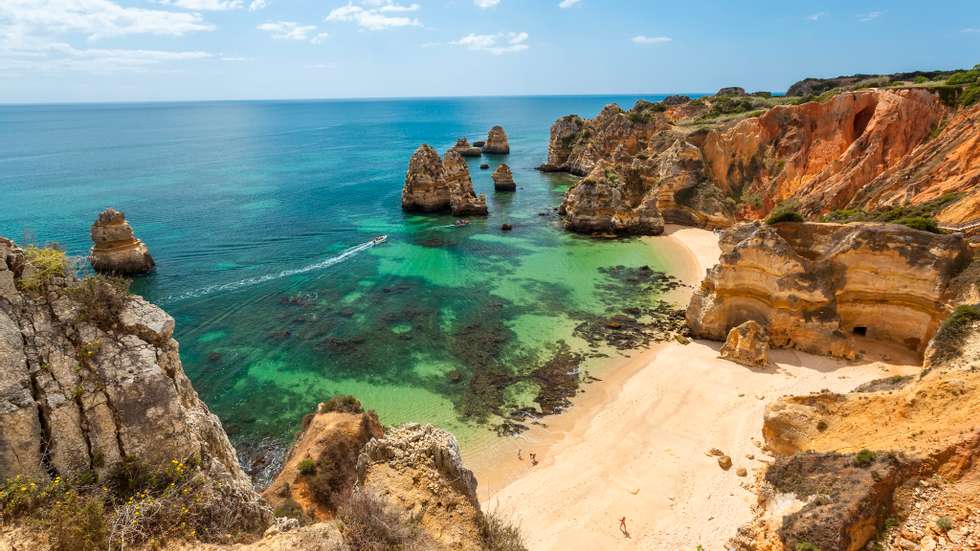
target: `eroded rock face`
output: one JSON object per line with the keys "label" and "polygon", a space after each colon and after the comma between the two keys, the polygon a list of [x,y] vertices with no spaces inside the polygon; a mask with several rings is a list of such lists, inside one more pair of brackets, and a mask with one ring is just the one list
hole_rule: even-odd
{"label": "eroded rock face", "polygon": [[455,215],[483,215],[487,213],[485,195],[477,196],[474,192],[466,162],[458,152],[450,150],[442,160],[434,149],[427,145],[422,145],[416,150],[410,161],[402,194],[402,209],[408,211],[431,212],[450,212]]}
{"label": "eroded rock face", "polygon": [[933,234],[888,224],[835,224],[787,223],[768,226],[757,222],[736,226],[722,234],[720,263],[710,270],[700,289],[695,292],[687,311],[687,322],[695,336],[723,341],[732,328],[751,319],[767,327],[771,346],[854,359],[860,349],[860,338],[889,343],[921,355],[950,308],[944,301],[944,290],[969,261],[969,253],[962,236]]}
{"label": "eroded rock face", "polygon": [[[79,290],[83,285],[70,277],[52,278],[38,293],[5,290],[0,296],[0,475],[42,477],[92,471],[103,477],[125,460],[133,458],[149,466],[166,466],[173,459],[198,461],[209,478],[224,485],[246,524],[255,527],[269,521],[270,514],[239,467],[236,454],[218,420],[201,401],[183,371],[176,342],[172,337],[175,322],[165,312],[138,296],[122,296],[121,311],[95,318]],[[32,268],[20,249],[0,237],[0,273],[12,276],[15,283]]]}
{"label": "eroded rock face", "polygon": [[500,191],[516,191],[516,183],[514,182],[513,175],[507,164],[501,164],[492,174],[495,190]]}
{"label": "eroded rock face", "polygon": [[504,130],[500,125],[492,127],[488,133],[487,139],[482,147],[482,152],[490,154],[509,154],[510,150],[508,139]]}
{"label": "eroded rock face", "polygon": [[568,193],[559,212],[565,216],[565,228],[582,233],[596,233],[641,234],[656,235],[663,232],[663,218],[656,207],[656,196],[645,196],[644,190],[636,179],[627,179],[622,177],[611,163],[602,160],[585,179],[575,185]]}
{"label": "eroded rock face", "polygon": [[443,549],[478,551],[482,549],[479,525],[481,514],[476,494],[476,478],[463,465],[457,441],[451,434],[430,425],[407,424],[392,430],[382,439],[373,439],[365,445],[357,464],[357,488],[382,498],[406,519],[415,518],[424,532]]}
{"label": "eroded rock face", "polygon": [[465,137],[461,137],[451,149],[464,157],[481,157],[482,151],[480,147],[474,145],[470,145],[468,141]]}
{"label": "eroded rock face", "polygon": [[724,345],[720,351],[720,357],[745,365],[757,367],[766,367],[769,362],[768,358],[769,342],[768,333],[763,326],[752,319],[732,328],[729,332]]}
{"label": "eroded rock face", "polygon": [[140,275],[148,273],[153,270],[155,264],[145,244],[135,237],[133,230],[125,218],[125,214],[110,208],[102,212],[91,228],[91,237],[94,244],[88,260],[96,272],[120,275]]}

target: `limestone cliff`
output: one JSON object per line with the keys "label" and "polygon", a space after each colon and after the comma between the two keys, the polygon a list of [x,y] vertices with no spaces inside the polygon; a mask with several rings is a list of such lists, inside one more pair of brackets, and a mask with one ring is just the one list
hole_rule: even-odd
{"label": "limestone cliff", "polygon": [[487,139],[482,147],[482,152],[490,154],[510,154],[510,148],[507,134],[501,126],[494,126],[488,133]]}
{"label": "limestone cliff", "polygon": [[236,454],[218,420],[200,399],[184,373],[173,334],[174,319],[139,296],[128,295],[103,278],[76,281],[56,249],[22,249],[0,237],[0,453],[0,477],[7,479],[19,475],[36,481],[58,476],[66,479],[83,475],[100,481],[132,462],[152,467],[164,467],[175,461],[197,464],[210,481],[221,485],[221,498],[234,508],[242,527],[255,528],[269,521],[270,514],[239,467]]}
{"label": "limestone cliff", "polygon": [[402,208],[407,211],[436,212],[448,211],[457,216],[470,215],[483,215],[487,214],[486,199],[484,195],[477,196],[474,191],[466,162],[458,152],[451,150],[446,153],[445,160],[441,159],[436,151],[428,145],[422,145],[416,151],[410,160],[402,193]]}
{"label": "limestone cliff", "polygon": [[739,225],[723,232],[720,242],[723,254],[693,296],[687,311],[687,322],[695,336],[723,341],[733,327],[751,319],[767,327],[771,346],[795,348],[813,353],[852,358],[870,346],[882,343],[921,355],[952,306],[947,301],[946,289],[969,262],[970,253],[961,234],[939,235],[888,224],[847,224],[787,223],[766,226],[758,222]]}
{"label": "limestone cliff", "polygon": [[[808,217],[818,217],[840,209],[877,211],[898,206],[921,205],[941,197],[948,198],[937,218],[948,225],[974,221],[978,218],[980,171],[978,108],[952,108],[941,96],[942,90],[923,88],[857,90],[838,93],[820,101],[801,102],[787,98],[723,94],[685,102],[653,103],[641,101],[628,111],[609,104],[591,121],[572,114],[559,119],[552,125],[547,162],[538,168],[609,181],[610,170],[631,189],[613,196],[591,186],[578,194],[570,193],[564,204],[569,230],[593,231],[597,219],[609,222],[606,231],[623,231],[616,226],[625,220],[638,219],[626,233],[657,233],[633,214],[646,197],[657,197],[655,207],[667,222],[722,228],[738,219],[761,219],[780,203],[793,200]],[[602,174],[594,172],[603,161]]]}
{"label": "limestone cliff", "polygon": [[500,191],[516,191],[516,185],[511,170],[507,164],[501,164],[494,172],[492,175],[495,190]]}
{"label": "limestone cliff", "polygon": [[138,275],[147,273],[153,270],[155,264],[145,244],[135,237],[134,233],[123,213],[111,208],[102,212],[91,228],[91,237],[93,244],[88,260],[96,272],[123,275]]}

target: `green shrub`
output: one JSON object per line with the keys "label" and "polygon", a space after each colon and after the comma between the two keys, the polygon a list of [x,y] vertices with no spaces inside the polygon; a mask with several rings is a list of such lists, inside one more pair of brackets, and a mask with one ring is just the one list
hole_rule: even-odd
{"label": "green shrub", "polygon": [[483,549],[487,551],[528,551],[521,532],[518,526],[501,518],[497,513],[483,513],[480,519],[480,533],[483,544]]}
{"label": "green shrub", "polygon": [[766,223],[770,225],[785,222],[803,222],[804,220],[803,216],[796,210],[795,204],[789,203],[785,203],[774,208],[766,219]]}
{"label": "green shrub", "polygon": [[313,475],[316,471],[316,465],[314,461],[310,458],[306,458],[301,460],[297,467],[297,469],[300,475],[307,476]]}
{"label": "green shrub", "polygon": [[101,551],[108,547],[109,530],[107,514],[104,502],[101,495],[80,495],[76,490],[70,490],[53,502],[48,510],[44,513],[40,523],[47,531],[52,549],[59,551]]}
{"label": "green shrub", "polygon": [[398,513],[386,507],[383,500],[372,493],[365,491],[353,493],[347,503],[337,512],[345,542],[351,548],[360,551],[421,551],[434,547],[419,526],[417,520],[403,520]]}
{"label": "green shrub", "polygon": [[936,521],[936,525],[942,532],[946,532],[950,531],[953,527],[953,523],[949,518],[945,516],[940,516]]}
{"label": "green shrub", "polygon": [[949,76],[945,82],[949,85],[960,85],[974,83],[980,81],[980,71],[973,69],[974,70],[962,71],[957,72]]}
{"label": "green shrub", "polygon": [[918,75],[920,76],[915,77],[914,82],[918,84],[921,84],[929,81],[929,79],[923,75]]}
{"label": "green shrub", "polygon": [[809,542],[806,541],[802,541],[797,543],[795,547],[795,551],[821,551],[819,547]]}
{"label": "green shrub", "polygon": [[908,217],[904,217],[894,220],[892,223],[906,226],[915,229],[939,234],[942,233],[935,219],[930,217],[916,216],[910,216]]}
{"label": "green shrub", "polygon": [[871,465],[875,460],[875,456],[874,452],[866,449],[861,449],[854,457],[854,462],[856,466],[863,467],[867,467]]}
{"label": "green shrub", "polygon": [[960,355],[962,345],[968,334],[973,323],[980,321],[980,304],[976,305],[961,305],[955,308],[951,314],[943,321],[934,337],[932,346],[933,352],[931,360],[934,364],[942,362]]}
{"label": "green shrub", "polygon": [[971,106],[979,101],[980,101],[980,83],[978,83],[965,88],[959,100],[960,104],[965,107]]}
{"label": "green shrub", "polygon": [[55,245],[51,245],[41,248],[29,245],[24,251],[25,258],[33,270],[26,270],[24,274],[19,281],[19,285],[22,290],[29,292],[39,292],[56,277],[65,277],[68,272],[68,261],[64,251]]}
{"label": "green shrub", "polygon": [[302,524],[306,524],[310,519],[304,512],[299,504],[289,496],[284,502],[274,509],[273,513],[275,517],[283,517],[296,519]]}

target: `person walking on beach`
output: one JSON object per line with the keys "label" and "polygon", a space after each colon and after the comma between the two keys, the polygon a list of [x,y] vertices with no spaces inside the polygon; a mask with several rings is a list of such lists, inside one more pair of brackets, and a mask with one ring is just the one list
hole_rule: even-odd
{"label": "person walking on beach", "polygon": [[626,526],[626,517],[624,516],[619,519],[619,528],[622,533],[623,533],[624,537],[628,538],[631,536],[630,535]]}
{"label": "person walking on beach", "polygon": [[529,453],[529,456],[532,466],[536,466],[538,463],[535,453]]}
{"label": "person walking on beach", "polygon": [[517,454],[519,460],[522,461],[523,461],[522,451],[523,450],[519,448]]}

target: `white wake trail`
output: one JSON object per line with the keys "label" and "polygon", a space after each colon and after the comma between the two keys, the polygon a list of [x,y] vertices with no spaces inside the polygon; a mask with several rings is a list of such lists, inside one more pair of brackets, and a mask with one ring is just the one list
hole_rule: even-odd
{"label": "white wake trail", "polygon": [[172,303],[193,298],[197,298],[215,293],[232,291],[296,275],[324,269],[340,263],[357,254],[374,246],[375,241],[368,241],[345,250],[337,255],[316,263],[299,268],[286,270],[275,273],[252,277],[233,282],[208,286],[176,295],[171,295],[158,302],[163,304]]}

